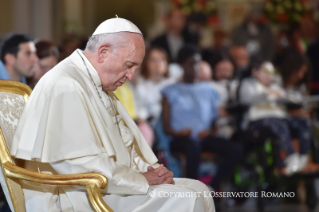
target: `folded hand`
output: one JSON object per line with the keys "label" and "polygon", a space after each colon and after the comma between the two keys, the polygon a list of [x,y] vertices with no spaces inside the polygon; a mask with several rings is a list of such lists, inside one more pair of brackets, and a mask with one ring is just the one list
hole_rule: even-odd
{"label": "folded hand", "polygon": [[169,171],[162,163],[159,168],[155,169],[154,168],[150,166],[148,167],[148,171],[142,174],[146,179],[148,181],[149,185],[170,184],[174,184],[173,176],[173,172]]}
{"label": "folded hand", "polygon": [[182,130],[178,132],[177,132],[176,136],[180,137],[185,136],[189,136],[191,133],[192,132],[191,129],[184,129]]}

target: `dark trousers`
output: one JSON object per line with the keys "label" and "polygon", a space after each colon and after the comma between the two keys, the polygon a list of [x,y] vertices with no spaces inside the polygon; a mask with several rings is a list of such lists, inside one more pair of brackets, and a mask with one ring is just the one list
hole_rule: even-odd
{"label": "dark trousers", "polygon": [[271,132],[268,136],[272,138],[278,139],[279,143],[278,144],[279,150],[283,150],[287,156],[295,152],[292,142],[292,138],[297,138],[299,143],[300,149],[300,154],[308,154],[310,148],[312,136],[311,134],[312,129],[310,120],[302,117],[293,116],[287,119],[273,118],[266,118],[255,121],[250,123],[249,129],[253,134],[265,128],[269,128]]}
{"label": "dark trousers", "polygon": [[216,175],[210,185],[215,189],[219,188],[221,181],[229,176],[233,170],[236,164],[241,160],[243,153],[243,149],[240,145],[229,140],[217,137],[211,136],[205,138],[200,141],[196,141],[188,136],[186,137],[175,137],[171,143],[171,152],[182,153],[186,155],[186,177],[194,179],[197,179],[198,175],[198,170],[200,163],[200,156],[201,152],[212,152],[218,156],[222,157],[222,161],[219,165],[219,167]]}

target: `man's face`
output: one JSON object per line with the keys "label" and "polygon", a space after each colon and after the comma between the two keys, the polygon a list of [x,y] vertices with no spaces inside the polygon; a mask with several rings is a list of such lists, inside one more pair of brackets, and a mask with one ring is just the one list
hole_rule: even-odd
{"label": "man's face", "polygon": [[218,63],[215,68],[215,78],[217,81],[226,80],[230,80],[232,78],[234,70],[234,68],[231,62],[226,60],[225,60]]}
{"label": "man's face", "polygon": [[174,9],[171,13],[171,14],[169,18],[168,24],[170,28],[174,28],[175,30],[180,32],[184,29],[186,21],[186,18],[182,11],[178,9]]}
{"label": "man's face", "polygon": [[130,33],[126,37],[126,43],[114,44],[118,46],[112,48],[107,51],[106,56],[101,65],[98,71],[99,76],[101,80],[102,86],[105,91],[114,91],[119,86],[123,85],[127,79],[132,80],[136,69],[142,62],[144,57],[145,51],[145,47],[144,42],[142,36],[136,33]]}
{"label": "man's face", "polygon": [[36,54],[36,48],[33,42],[24,42],[26,43],[21,43],[19,46],[19,50],[16,57],[14,58],[13,63],[13,68],[15,71],[17,73],[22,76],[28,77],[33,75],[33,69],[35,64],[38,60],[38,58]]}
{"label": "man's face", "polygon": [[243,68],[248,66],[250,62],[249,54],[246,48],[244,47],[238,46],[234,46],[236,47],[232,47],[230,51],[231,57],[232,57],[237,68]]}

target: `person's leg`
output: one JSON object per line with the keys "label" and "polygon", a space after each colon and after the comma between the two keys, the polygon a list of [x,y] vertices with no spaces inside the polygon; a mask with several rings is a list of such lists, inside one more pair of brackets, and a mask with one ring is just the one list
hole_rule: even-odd
{"label": "person's leg", "polygon": [[293,116],[289,118],[289,122],[293,132],[295,132],[294,135],[298,140],[300,149],[299,152],[301,155],[305,155],[309,153],[309,150],[311,145],[312,133],[311,122],[309,119],[301,117],[299,117]]}
{"label": "person's leg", "polygon": [[310,120],[306,118],[293,116],[294,117],[290,117],[290,122],[289,122],[293,132],[295,132],[296,137],[298,140],[300,149],[299,150],[300,155],[299,156],[298,171],[301,170],[307,165],[308,161],[308,156],[311,145],[312,133],[311,121]]}
{"label": "person's leg", "polygon": [[180,186],[182,186],[196,190],[198,193],[199,191],[202,197],[203,197],[209,211],[214,211],[215,205],[214,207],[214,202],[212,197],[211,192],[207,186],[203,183],[197,180],[193,180],[182,178],[174,178],[175,184],[175,185]]}
{"label": "person's leg", "polygon": [[278,140],[278,145],[279,149],[284,151],[286,154],[287,155],[294,153],[294,149],[292,143],[292,138],[290,130],[289,125],[286,119],[274,118],[268,118],[264,120],[264,122],[265,126],[269,127],[274,135]]}
{"label": "person's leg", "polygon": [[[120,195],[110,194],[112,195],[101,194],[104,200],[114,211],[131,212],[154,212],[152,211],[161,212],[173,211],[192,212],[215,212],[214,204],[212,198],[209,194],[210,192],[208,188],[197,180],[174,178],[175,185],[169,184],[154,185],[150,186],[146,194],[130,195]],[[76,196],[82,199],[86,198],[86,204],[90,206],[84,191],[82,192],[83,198],[78,195]],[[91,210],[77,210],[80,211],[93,211]]]}
{"label": "person's leg", "polygon": [[171,152],[174,153],[181,153],[185,154],[186,158],[186,177],[189,178],[193,179],[197,179],[198,175],[198,170],[200,162],[200,146],[199,142],[193,140],[189,137],[175,137],[171,143]]}
{"label": "person's leg", "polygon": [[284,167],[284,163],[280,156],[280,151],[284,151],[287,156],[292,154],[294,153],[294,149],[292,143],[292,138],[289,125],[286,119],[274,118],[266,118],[258,121],[258,126],[251,125],[251,129],[255,131],[258,127],[259,128],[263,129],[268,128],[270,133],[269,137],[276,139],[273,143],[277,152],[278,152],[276,155],[277,159],[277,163],[280,168]]}
{"label": "person's leg", "polygon": [[218,170],[216,175],[211,183],[211,185],[215,190],[219,188],[222,180],[229,176],[233,170],[235,166],[241,159],[243,154],[243,150],[241,146],[238,144],[222,138],[210,136],[210,137],[205,138],[202,142],[202,150],[208,151],[217,154],[217,155],[222,157],[222,163],[218,166]]}
{"label": "person's leg", "polygon": [[269,138],[274,138],[274,134],[270,128],[271,127],[265,126],[264,119],[259,120],[250,122],[248,128],[248,132],[244,135],[247,135],[243,138],[241,138],[240,143],[242,143],[245,151],[248,152],[256,148],[261,147],[262,147]]}

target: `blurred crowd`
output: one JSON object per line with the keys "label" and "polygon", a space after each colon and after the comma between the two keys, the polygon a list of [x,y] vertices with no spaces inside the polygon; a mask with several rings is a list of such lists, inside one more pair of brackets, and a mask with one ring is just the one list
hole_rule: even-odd
{"label": "blurred crowd", "polygon": [[[319,65],[319,36],[318,25],[310,15],[306,15],[299,24],[292,25],[273,33],[269,24],[264,21],[262,12],[254,11],[249,14],[245,21],[228,34],[220,28],[213,29],[213,42],[210,47],[200,48],[199,44],[201,37],[200,30],[203,24],[202,17],[186,17],[180,9],[174,8],[165,16],[166,32],[148,43],[144,61],[132,81],[128,81],[115,91],[117,96],[136,123],[161,162],[174,171],[175,175],[196,179],[200,178],[199,169],[203,152],[222,158],[214,177],[207,182],[216,190],[221,190],[222,182],[230,176],[246,155],[258,147],[263,146],[268,139],[274,140],[277,149],[276,162],[278,170],[282,175],[290,176],[303,170],[309,165],[311,144],[316,139],[313,133],[313,128],[318,123]],[[85,48],[85,41],[78,39],[66,39],[59,49],[54,43],[44,40],[34,40],[23,34],[11,34],[2,39],[1,48],[0,79],[20,81],[34,88],[41,77],[59,62],[78,48]],[[184,161],[185,172],[181,172],[181,161]]]}

